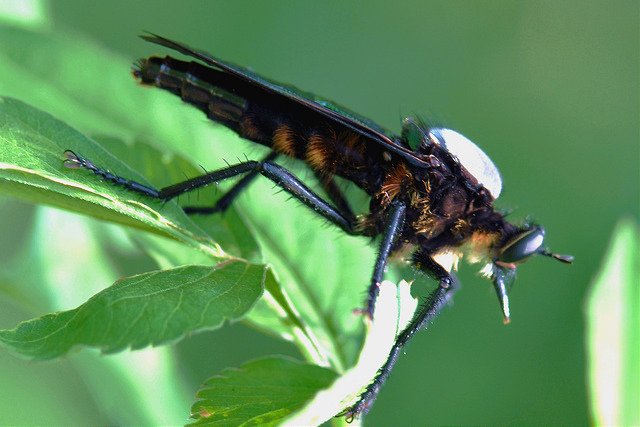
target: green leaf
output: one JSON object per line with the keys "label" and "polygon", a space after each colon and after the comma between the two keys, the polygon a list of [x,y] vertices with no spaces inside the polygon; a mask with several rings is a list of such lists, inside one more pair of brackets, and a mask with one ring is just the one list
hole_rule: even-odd
{"label": "green leaf", "polygon": [[[71,35],[28,33],[0,28],[0,36],[5,43],[0,44],[0,90],[29,101],[65,120],[84,132],[113,135],[128,141],[138,139],[142,135],[157,146],[187,155],[211,170],[245,157],[258,158],[263,155],[262,147],[241,140],[230,131],[205,119],[201,112],[183,103],[176,97],[161,90],[139,87],[129,75],[130,65],[136,58],[123,58],[84,38]],[[298,321],[305,327],[304,339],[297,342],[304,354],[316,354],[340,371],[353,364],[357,356],[363,329],[359,316],[353,314],[354,309],[363,307],[374,258],[374,250],[367,239],[346,236],[313,215],[308,208],[282,194],[266,179],[259,177],[235,204],[241,218],[258,241],[263,252],[265,261],[272,265],[296,319],[273,320],[262,315],[250,317],[252,321],[282,337],[293,337],[300,329],[288,327]],[[306,182],[312,173],[287,159],[285,164]],[[137,174],[107,162],[105,166],[121,175],[146,182]],[[152,201],[133,198],[154,211],[157,207]],[[103,157],[81,152],[102,166]],[[117,192],[118,198],[131,199],[131,194]],[[149,46],[149,52],[157,54],[159,47]],[[163,213],[172,208],[167,204]]]}
{"label": "green leaf", "polygon": [[413,318],[419,301],[411,296],[409,283],[402,281],[397,285],[389,281],[385,281],[380,284],[380,292],[376,301],[375,316],[371,323],[366,318],[362,319],[367,325],[365,341],[356,364],[339,377],[328,387],[319,392],[296,413],[286,420],[285,425],[319,425],[330,420],[355,404],[366,387],[371,383],[387,360],[399,334],[407,327]]}
{"label": "green leaf", "polygon": [[[310,214],[307,208],[294,201],[288,201],[286,195],[273,196],[270,184],[261,182],[254,185],[250,195],[263,194],[259,204],[245,205],[247,199],[241,201],[243,216],[248,219],[256,237],[260,243],[266,261],[273,265],[279,281],[303,322],[312,332],[320,346],[319,353],[324,355],[333,368],[340,372],[355,363],[361,343],[360,338],[363,332],[361,318],[353,311],[364,306],[367,287],[376,254],[368,239],[347,236],[341,231]],[[300,177],[309,172],[299,172]],[[281,213],[285,208],[286,216]]]}
{"label": "green leaf", "polygon": [[192,414],[197,420],[193,425],[228,426],[269,426],[278,424],[312,398],[317,391],[328,386],[336,377],[335,373],[328,369],[282,357],[271,357],[250,362],[237,369],[226,369],[220,375],[210,378],[197,393],[197,397],[203,399],[193,405]]}
{"label": "green leaf", "polygon": [[45,26],[50,18],[48,15],[48,9],[45,3],[45,0],[24,0],[20,1],[8,1],[0,2],[0,21],[7,21],[5,22],[28,27],[34,27]]}
{"label": "green leaf", "polygon": [[295,343],[307,360],[321,366],[326,366],[330,364],[328,355],[311,328],[305,323],[301,316],[296,310],[286,292],[278,282],[272,277],[268,277],[265,283],[265,292],[263,297],[249,313],[246,318],[265,332]]}
{"label": "green leaf", "polygon": [[[203,170],[187,158],[172,151],[161,150],[150,143],[138,140],[131,143],[127,143],[119,139],[110,137],[97,137],[98,142],[112,154],[138,172],[158,188],[174,184],[183,180],[188,177],[202,176]],[[238,255],[247,260],[260,261],[258,244],[252,236],[250,231],[234,207],[230,206],[223,214],[209,215],[192,215],[188,218],[205,231],[228,252]],[[218,197],[223,193],[217,185],[213,184],[193,193],[188,193],[178,200],[182,206],[213,206]]]}
{"label": "green leaf", "polygon": [[[130,141],[141,139],[152,141],[155,145],[168,147],[197,159],[201,164],[210,158],[222,165],[224,156],[230,154],[225,149],[225,145],[240,145],[245,148],[249,146],[223,127],[204,119],[201,112],[184,104],[174,96],[160,90],[139,86],[130,74],[131,65],[137,58],[125,57],[105,48],[103,44],[93,41],[84,34],[75,34],[69,31],[43,32],[26,31],[6,26],[0,26],[0,94],[20,99],[53,115],[89,135],[107,135]],[[211,151],[201,150],[197,147],[213,147],[217,155],[213,156]],[[143,46],[145,42],[132,36],[131,42]]]}
{"label": "green leaf", "polygon": [[194,224],[174,202],[163,207],[162,201],[154,201],[103,181],[89,171],[70,169],[63,166],[63,152],[68,149],[86,156],[99,165],[116,173],[146,182],[143,178],[125,165],[99,145],[50,115],[11,98],[0,98],[0,192],[6,194],[36,202],[44,203],[153,232],[175,239],[200,250],[214,257],[225,257],[224,253],[205,232]]}
{"label": "green leaf", "polygon": [[[3,228],[2,232],[15,231],[25,235],[27,245],[16,251],[13,261],[1,259],[0,270],[13,273],[15,290],[28,293],[29,300],[16,301],[25,311],[21,318],[10,319],[5,325],[14,325],[20,320],[36,317],[37,313],[47,313],[72,309],[80,305],[119,278],[155,269],[151,260],[146,257],[131,243],[122,227],[52,208],[41,206],[26,211],[34,210],[33,226],[26,226],[19,230]],[[99,403],[101,418],[115,425],[182,425],[193,399],[193,389],[185,383],[182,367],[176,364],[173,346],[159,346],[136,351],[127,351],[105,357],[96,351],[82,351],[47,364],[36,364],[26,361],[13,361],[6,354],[5,361],[38,372],[57,372],[61,366],[68,366],[80,376],[91,400]],[[4,391],[16,396],[4,403],[7,409],[13,404],[15,410],[20,411],[21,406],[14,406],[19,399],[20,382]],[[57,379],[43,380],[40,388],[53,389],[64,379],[64,374]],[[170,239],[154,237],[165,242],[170,242],[183,249],[190,249]],[[133,230],[132,232],[147,236],[151,234]],[[41,414],[41,420],[46,419],[47,415]],[[201,252],[191,250],[195,255]],[[19,203],[13,200],[8,203]]]}
{"label": "green leaf", "polygon": [[217,329],[226,320],[237,320],[243,317],[261,295],[268,270],[261,266],[239,262],[223,263],[215,268],[200,266],[187,266],[174,269],[147,273],[123,279],[93,297],[76,309],[47,315],[21,323],[14,330],[0,330],[0,344],[21,355],[38,359],[48,359],[61,356],[76,346],[96,347],[109,354],[129,347],[137,349],[150,345],[167,344],[195,331]]}
{"label": "green leaf", "polygon": [[640,237],[637,225],[630,221],[624,221],[618,225],[600,271],[591,287],[587,302],[587,342],[589,357],[589,382],[592,416],[595,424],[604,426],[617,425],[623,426],[640,425]]}
{"label": "green leaf", "polygon": [[379,297],[376,303],[376,316],[371,324],[365,317],[359,317],[360,321],[368,325],[365,343],[356,365],[339,377],[332,371],[318,366],[305,365],[285,359],[266,359],[248,363],[238,370],[225,370],[222,375],[211,378],[196,395],[201,399],[192,406],[192,413],[198,420],[195,424],[223,426],[250,425],[317,425],[330,420],[342,411],[355,403],[363,389],[370,383],[386,360],[397,336],[411,321],[417,307],[417,299],[410,296],[410,285],[404,281],[397,285],[385,280],[381,285]]}

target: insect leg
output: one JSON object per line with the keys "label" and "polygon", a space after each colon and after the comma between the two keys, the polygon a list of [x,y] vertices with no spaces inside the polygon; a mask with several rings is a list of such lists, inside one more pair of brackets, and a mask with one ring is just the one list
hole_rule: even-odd
{"label": "insect leg", "polygon": [[458,281],[455,275],[449,273],[433,260],[429,255],[420,260],[414,259],[416,266],[421,269],[425,269],[439,278],[439,285],[429,296],[423,306],[419,309],[418,313],[407,327],[397,338],[384,365],[380,368],[374,380],[369,384],[356,403],[341,415],[346,415],[348,420],[367,412],[374,402],[382,386],[388,377],[396,362],[401,350],[416,332],[427,327],[435,319],[442,309],[451,299],[459,287]]}
{"label": "insect leg", "polygon": [[63,163],[65,167],[72,169],[77,169],[81,168],[89,170],[106,181],[125,188],[131,191],[154,198],[158,198],[159,196],[158,190],[140,183],[120,177],[104,169],[97,166],[91,161],[78,155],[69,149],[64,152],[65,159]]}
{"label": "insect leg", "polygon": [[376,260],[368,292],[368,298],[366,310],[368,316],[373,317],[374,304],[379,292],[378,284],[382,281],[386,263],[395,244],[398,236],[404,224],[406,206],[401,203],[392,204],[389,215]]}
{"label": "insect leg", "polygon": [[356,235],[360,233],[356,228],[356,223],[354,219],[348,217],[322,199],[322,198],[310,189],[301,181],[285,168],[273,162],[265,162],[261,164],[260,173],[288,192],[304,204],[326,219],[343,229],[347,233]]}
{"label": "insect leg", "polygon": [[85,168],[106,180],[127,189],[152,198],[164,200],[169,200],[180,195],[219,181],[239,175],[256,171],[273,181],[277,185],[289,193],[321,216],[338,226],[350,234],[358,234],[355,222],[351,221],[336,209],[325,201],[290,172],[277,164],[270,161],[248,161],[192,178],[176,184],[158,190],[118,176],[96,166],[90,161],[81,157],[70,151],[65,151],[65,165],[70,168]]}
{"label": "insect leg", "polygon": [[[243,190],[247,188],[250,184],[258,175],[260,171],[253,170],[244,176],[226,193],[219,199],[215,202],[214,206],[204,207],[187,206],[182,209],[188,214],[213,214],[226,211],[233,202],[240,194]],[[272,151],[262,159],[262,162],[274,160],[278,157],[278,152]]]}

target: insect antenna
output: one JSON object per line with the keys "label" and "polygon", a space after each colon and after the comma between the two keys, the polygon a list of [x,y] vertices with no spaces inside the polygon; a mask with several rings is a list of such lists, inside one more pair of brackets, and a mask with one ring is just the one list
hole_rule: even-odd
{"label": "insect antenna", "polygon": [[574,256],[570,255],[556,254],[558,253],[552,253],[546,250],[540,250],[539,254],[550,257],[567,264],[571,264],[574,260]]}

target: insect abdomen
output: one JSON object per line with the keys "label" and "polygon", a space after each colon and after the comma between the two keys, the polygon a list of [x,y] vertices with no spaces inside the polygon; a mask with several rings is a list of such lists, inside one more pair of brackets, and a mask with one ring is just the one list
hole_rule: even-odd
{"label": "insect abdomen", "polygon": [[353,181],[364,189],[372,180],[367,171],[378,161],[374,158],[378,150],[374,144],[366,144],[365,138],[340,124],[330,121],[319,113],[304,108],[286,97],[248,83],[241,78],[195,62],[180,61],[168,56],[164,58],[153,57],[141,60],[133,72],[142,84],[152,85],[170,91],[201,110],[211,119],[225,125],[244,138],[267,146],[280,153],[306,161],[312,168],[324,173],[337,174]]}
{"label": "insect abdomen", "polygon": [[195,106],[207,114],[209,118],[225,125],[240,133],[240,124],[247,106],[246,99],[235,95],[232,90],[225,90],[221,86],[208,83],[213,80],[222,83],[230,78],[222,72],[204,67],[196,63],[177,60],[170,57],[163,58],[152,57],[140,61],[134,71],[134,76],[139,79],[142,84],[153,85],[171,92],[181,97],[182,100]]}

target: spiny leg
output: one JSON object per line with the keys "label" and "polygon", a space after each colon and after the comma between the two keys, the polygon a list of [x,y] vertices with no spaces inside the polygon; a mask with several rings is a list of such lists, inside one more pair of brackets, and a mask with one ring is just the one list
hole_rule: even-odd
{"label": "spiny leg", "polygon": [[[216,202],[213,206],[204,207],[188,206],[182,208],[188,214],[213,214],[226,211],[240,194],[249,186],[258,175],[259,171],[251,171],[243,177],[229,190],[220,198]],[[355,223],[355,216],[342,192],[333,179],[322,176],[319,172],[314,169],[313,171],[325,191],[338,210],[347,218]],[[260,161],[264,162],[274,160],[278,157],[279,153],[272,151]]]}
{"label": "spiny leg", "polygon": [[[253,181],[259,174],[259,170],[254,170],[249,172],[244,176],[229,190],[219,199],[216,202],[213,206],[204,207],[188,206],[182,208],[188,214],[213,214],[226,211],[235,200]],[[265,162],[275,160],[278,156],[278,152],[272,151],[260,161]]]}
{"label": "spiny leg", "polygon": [[384,364],[379,370],[375,378],[366,388],[356,403],[341,415],[347,416],[347,422],[360,415],[366,414],[374,402],[382,386],[389,376],[397,360],[401,350],[416,332],[427,327],[436,318],[443,308],[451,299],[459,287],[458,281],[455,275],[449,273],[429,256],[418,252],[414,257],[414,262],[417,268],[428,271],[439,279],[439,286],[429,296],[409,325],[397,338]]}
{"label": "spiny leg", "polygon": [[271,162],[266,162],[261,165],[261,173],[303,203],[312,209],[317,213],[338,226],[348,233],[354,235],[361,234],[354,219],[347,217],[337,209],[332,206],[325,201],[318,195],[310,189],[301,181],[290,172],[281,166]]}
{"label": "spiny leg", "polygon": [[249,161],[234,165],[196,177],[181,182],[158,190],[118,176],[96,166],[90,161],[81,157],[70,151],[65,151],[65,166],[72,168],[85,168],[108,181],[132,191],[153,198],[163,200],[169,200],[180,195],[216,182],[253,171],[257,171],[272,181],[318,214],[341,228],[349,234],[358,234],[355,223],[346,217],[309,188],[289,171],[273,162]]}
{"label": "spiny leg", "polygon": [[367,303],[366,312],[372,319],[375,302],[379,292],[378,284],[382,282],[385,267],[392,250],[397,242],[397,238],[402,230],[404,223],[406,207],[403,203],[396,203],[391,205],[389,214],[375,264],[368,292],[368,298]]}
{"label": "spiny leg", "polygon": [[159,198],[159,194],[158,190],[140,183],[123,178],[116,175],[105,169],[98,167],[91,161],[78,155],[74,152],[70,150],[66,150],[64,153],[65,158],[64,162],[64,166],[71,169],[77,169],[81,168],[89,170],[106,181],[110,182],[118,186],[124,187],[131,191],[153,198]]}

